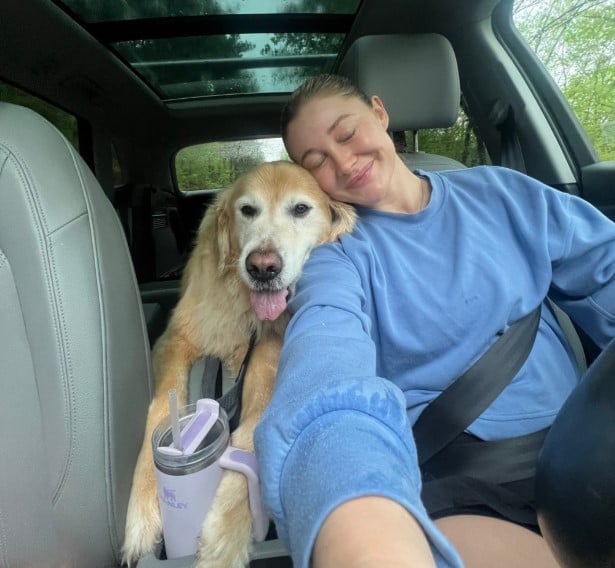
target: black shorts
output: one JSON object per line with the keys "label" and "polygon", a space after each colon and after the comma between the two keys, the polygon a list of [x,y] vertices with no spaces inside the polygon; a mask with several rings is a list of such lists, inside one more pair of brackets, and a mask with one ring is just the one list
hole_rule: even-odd
{"label": "black shorts", "polygon": [[540,534],[534,502],[534,478],[501,484],[497,484],[462,476],[453,476],[445,478],[423,481],[422,499],[429,515],[434,520],[447,516],[463,514],[474,514],[492,517],[510,521]]}
{"label": "black shorts", "polygon": [[[466,474],[449,474],[439,477],[423,471],[423,481],[422,500],[431,518],[435,520],[447,516],[462,514],[474,514],[492,517],[510,521],[540,534],[537,518],[534,496],[534,476],[501,484],[496,480],[488,480],[478,479]],[[471,442],[478,439],[464,433],[454,444]]]}

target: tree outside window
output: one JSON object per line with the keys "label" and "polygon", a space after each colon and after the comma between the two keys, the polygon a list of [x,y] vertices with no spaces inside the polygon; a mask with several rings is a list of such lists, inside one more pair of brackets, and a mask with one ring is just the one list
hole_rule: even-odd
{"label": "tree outside window", "polygon": [[615,0],[516,0],[512,11],[515,24],[532,49],[552,76],[579,119],[601,160],[615,160]]}

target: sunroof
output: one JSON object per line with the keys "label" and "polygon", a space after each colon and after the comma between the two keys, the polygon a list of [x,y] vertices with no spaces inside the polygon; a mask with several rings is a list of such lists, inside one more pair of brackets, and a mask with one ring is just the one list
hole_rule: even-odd
{"label": "sunroof", "polygon": [[345,34],[310,34],[304,33],[272,34],[262,33],[258,34],[238,34],[119,42],[113,45],[127,62],[150,83],[163,99],[172,99],[203,96],[292,91],[306,76],[329,71],[334,62]]}
{"label": "sunroof", "polygon": [[114,2],[107,0],[63,0],[63,4],[85,21],[89,23],[151,18],[184,17],[227,14],[279,14],[284,13],[307,14],[355,14],[360,0],[165,0],[125,0],[121,2]]}
{"label": "sunroof", "polygon": [[121,3],[101,0],[53,0],[65,7],[91,34],[110,47],[167,102],[191,98],[248,94],[290,92],[308,76],[330,71],[335,61],[361,0],[125,0]]}

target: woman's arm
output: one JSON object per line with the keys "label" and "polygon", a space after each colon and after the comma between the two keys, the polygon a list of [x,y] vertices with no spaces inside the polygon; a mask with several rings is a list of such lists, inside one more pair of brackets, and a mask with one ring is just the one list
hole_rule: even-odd
{"label": "woman's arm", "polygon": [[566,226],[568,230],[562,241],[562,254],[553,259],[553,281],[550,295],[562,309],[568,313],[576,324],[580,325],[600,347],[604,347],[615,335],[615,224],[587,202],[573,196],[567,196],[567,200],[552,200],[550,210],[551,214],[550,235],[557,235],[560,227]]}
{"label": "woman's arm", "polygon": [[348,568],[406,568],[430,568],[436,566],[427,540],[420,525],[409,512],[393,500],[375,496],[366,496],[345,502],[334,510],[327,518],[318,534],[314,548],[312,563],[313,568],[337,568],[341,566]]}
{"label": "woman's arm", "polygon": [[[296,312],[289,325],[278,369],[274,395],[255,432],[255,445],[261,468],[261,480],[264,499],[275,521],[278,534],[290,550],[296,568],[306,568],[310,565],[316,540],[325,522],[346,510],[346,504],[377,495],[397,512],[402,511],[409,528],[416,520],[422,528],[438,566],[457,567],[462,565],[456,553],[429,518],[420,499],[421,479],[404,396],[398,386],[376,374],[375,346],[369,334],[370,323],[361,311],[363,294],[360,283],[353,279],[352,269],[341,255],[331,257],[321,253],[313,255],[306,267],[302,284],[293,302]],[[339,532],[333,531],[329,541],[334,548]],[[412,537],[411,532],[402,531],[404,540]],[[379,554],[384,547],[376,545],[372,551]],[[346,535],[338,544],[345,546]]]}

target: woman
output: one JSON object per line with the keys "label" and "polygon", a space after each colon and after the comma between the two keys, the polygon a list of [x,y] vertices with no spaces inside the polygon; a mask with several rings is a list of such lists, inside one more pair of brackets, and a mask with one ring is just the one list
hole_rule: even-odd
{"label": "woman", "polygon": [[[342,77],[322,76],[309,80],[293,94],[282,116],[282,135],[290,158],[307,169],[331,197],[356,205],[360,219],[354,234],[313,251],[289,308],[293,311],[281,358],[274,397],[257,430],[255,440],[262,469],[263,491],[281,537],[291,550],[296,566],[441,566],[557,566],[538,530],[532,509],[531,479],[515,484],[485,482],[460,476],[425,482],[424,494],[411,427],[425,407],[484,353],[509,326],[541,305],[549,293],[601,347],[615,336],[615,225],[583,200],[559,192],[514,171],[492,166],[438,173],[409,171],[398,157],[387,131],[388,115],[379,97],[366,97]],[[527,361],[507,388],[467,430],[472,439],[495,440],[518,437],[547,428],[580,376],[572,352],[550,309],[543,307],[537,337]],[[445,505],[436,503],[444,491]]]}

